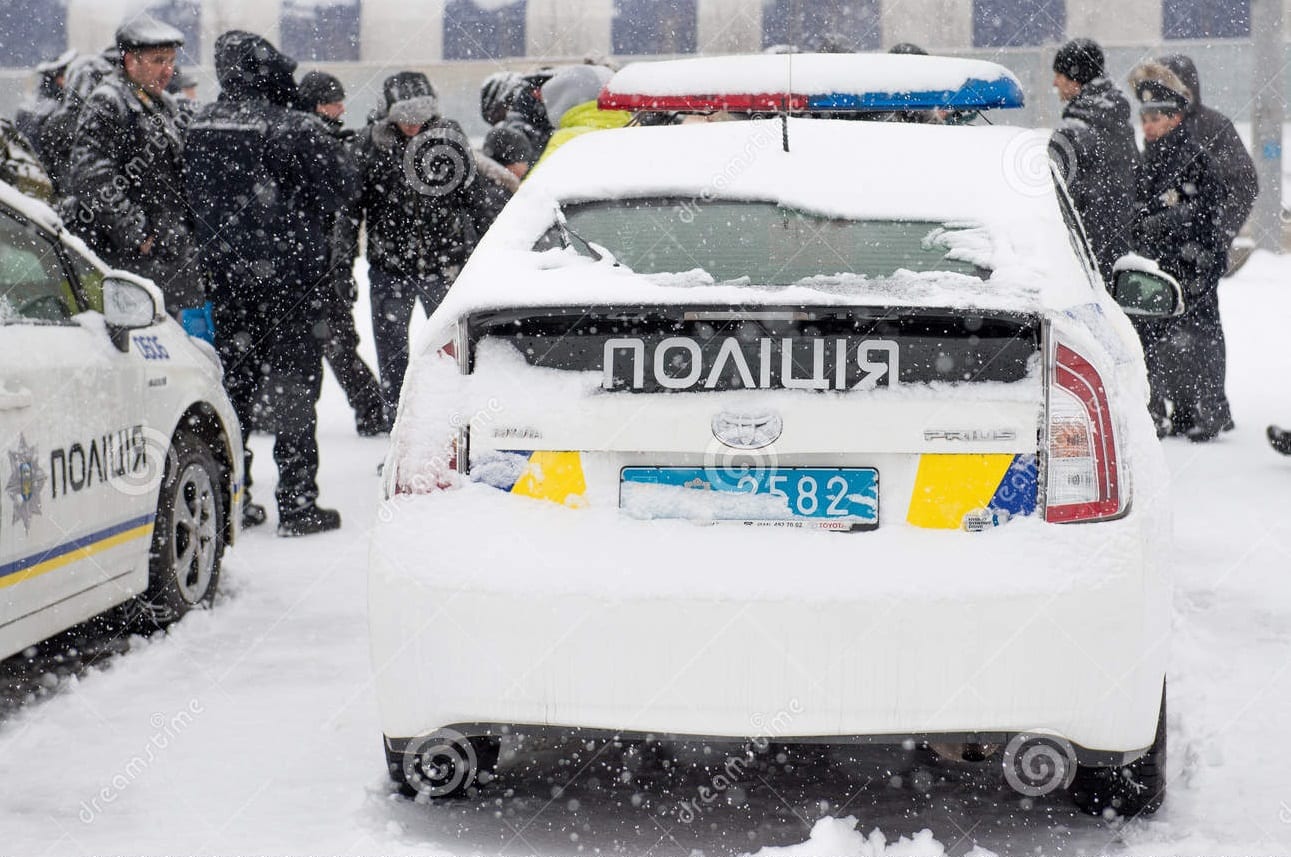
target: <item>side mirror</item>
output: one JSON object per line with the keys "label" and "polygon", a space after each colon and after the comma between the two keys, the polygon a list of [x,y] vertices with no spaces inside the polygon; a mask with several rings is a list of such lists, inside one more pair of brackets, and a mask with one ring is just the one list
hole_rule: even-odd
{"label": "side mirror", "polygon": [[1130,253],[1115,262],[1111,294],[1127,315],[1145,318],[1162,318],[1178,316],[1184,311],[1185,305],[1183,289],[1175,278],[1160,269],[1156,262]]}
{"label": "side mirror", "polygon": [[145,284],[109,275],[103,282],[103,296],[104,316],[114,345],[123,352],[128,350],[128,331],[150,326],[154,323],[158,314],[158,303],[154,294]]}

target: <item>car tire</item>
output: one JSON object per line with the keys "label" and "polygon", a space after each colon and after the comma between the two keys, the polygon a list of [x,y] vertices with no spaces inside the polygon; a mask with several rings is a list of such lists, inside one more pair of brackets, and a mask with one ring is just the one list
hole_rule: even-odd
{"label": "car tire", "polygon": [[138,599],[139,617],[145,625],[160,629],[179,619],[191,609],[210,606],[217,589],[224,543],[226,508],[221,485],[223,470],[206,444],[190,434],[178,432],[167,455],[159,496],[150,556],[149,583],[146,592]]}
{"label": "car tire", "polygon": [[1103,816],[1110,812],[1125,817],[1154,814],[1163,803],[1166,789],[1167,738],[1165,693],[1163,689],[1159,718],[1153,743],[1142,757],[1127,765],[1108,767],[1078,767],[1069,790],[1072,800],[1080,810],[1090,815]]}

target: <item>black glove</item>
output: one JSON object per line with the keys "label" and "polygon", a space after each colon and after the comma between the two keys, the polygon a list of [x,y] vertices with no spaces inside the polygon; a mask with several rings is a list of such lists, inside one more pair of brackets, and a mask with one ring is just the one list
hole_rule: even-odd
{"label": "black glove", "polygon": [[1132,236],[1137,244],[1149,247],[1156,247],[1166,238],[1168,229],[1166,218],[1160,214],[1141,217],[1135,222],[1132,228]]}
{"label": "black glove", "polygon": [[332,273],[332,287],[338,299],[348,306],[354,304],[358,296],[357,284],[350,269],[338,269]]}

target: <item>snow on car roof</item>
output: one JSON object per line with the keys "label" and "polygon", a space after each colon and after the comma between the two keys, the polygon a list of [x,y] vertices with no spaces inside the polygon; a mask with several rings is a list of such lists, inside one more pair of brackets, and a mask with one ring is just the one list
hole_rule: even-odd
{"label": "snow on car roof", "polygon": [[47,205],[22,193],[7,183],[0,180],[0,203],[12,208],[29,220],[42,226],[52,232],[58,233],[62,227],[60,217]]}
{"label": "snow on car roof", "polygon": [[691,58],[671,61],[631,63],[616,74],[599,97],[601,109],[688,111],[724,109],[743,111],[764,111],[788,108],[799,111],[870,111],[940,107],[970,109],[1024,106],[1022,85],[1010,71],[995,62],[947,57],[880,54],[782,54]]}
{"label": "snow on car roof", "polygon": [[[789,120],[790,153],[783,152],[779,119],[611,130],[584,135],[567,143],[529,177],[484,238],[440,308],[448,320],[476,310],[524,306],[584,305],[605,302],[748,304],[849,304],[861,299],[879,305],[966,306],[1027,311],[1068,307],[1100,300],[1076,256],[1057,203],[1049,170],[1047,133],[1007,127],[958,127],[795,118]],[[957,274],[909,274],[908,287],[857,277],[837,289],[806,280],[789,287],[714,285],[699,272],[679,272],[673,277],[643,276],[565,249],[534,253],[534,245],[554,224],[558,206],[628,198],[677,199],[678,230],[684,233],[684,208],[716,200],[763,201],[836,219],[925,221],[976,227],[973,262],[993,271],[986,282]],[[840,272],[822,271],[835,287]]]}

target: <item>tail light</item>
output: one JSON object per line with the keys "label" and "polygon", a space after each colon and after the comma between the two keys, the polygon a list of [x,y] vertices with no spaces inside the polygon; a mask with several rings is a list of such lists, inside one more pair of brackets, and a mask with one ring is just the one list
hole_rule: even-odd
{"label": "tail light", "polygon": [[[458,484],[458,475],[465,472],[468,457],[469,425],[454,417],[439,444],[431,444],[416,436],[395,446],[403,451],[395,457],[396,469],[387,494],[404,495],[425,494],[454,487]],[[446,340],[436,351],[438,356],[456,361],[462,374],[467,374],[467,350],[464,340],[464,324],[454,325],[451,338]]]}
{"label": "tail light", "polygon": [[1091,363],[1071,348],[1059,343],[1056,350],[1048,398],[1046,508],[1046,520],[1053,522],[1095,521],[1116,517],[1123,511],[1121,482],[1113,417],[1101,376]]}

